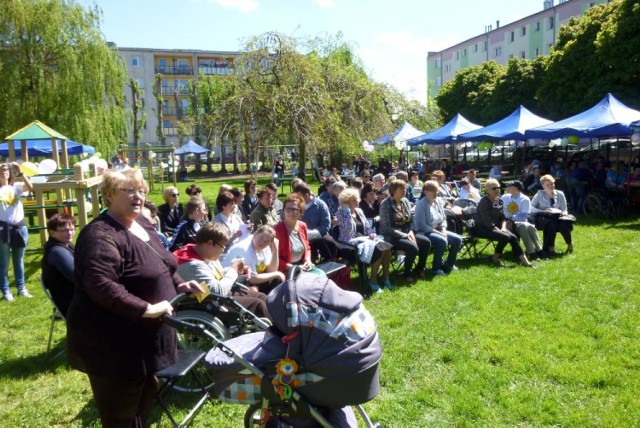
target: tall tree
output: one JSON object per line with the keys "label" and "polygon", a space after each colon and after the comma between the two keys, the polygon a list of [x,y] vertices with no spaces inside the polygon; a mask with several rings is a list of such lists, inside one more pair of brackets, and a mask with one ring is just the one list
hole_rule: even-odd
{"label": "tall tree", "polygon": [[132,124],[132,131],[134,139],[134,145],[138,148],[141,137],[143,127],[144,128],[146,121],[146,113],[141,96],[142,96],[142,91],[135,79],[131,78],[130,81],[130,86],[132,98],[132,110],[131,114]]}
{"label": "tall tree", "polygon": [[156,131],[156,137],[161,145],[165,145],[166,141],[166,137],[163,132],[164,104],[164,99],[162,95],[162,82],[163,76],[158,72],[155,76],[155,81],[153,87],[153,94],[156,100],[156,106],[154,110],[156,115],[157,122]]}
{"label": "tall tree", "polygon": [[436,100],[445,122],[451,119],[455,114],[460,113],[472,122],[485,123],[490,123],[493,118],[487,108],[490,104],[492,95],[496,85],[505,72],[505,67],[498,64],[494,61],[489,61],[484,63],[464,69],[458,72],[453,79],[445,84],[439,93]]}
{"label": "tall tree", "polygon": [[105,43],[99,27],[100,13],[96,6],[85,8],[72,0],[3,0],[0,4],[0,66],[3,75],[0,81],[0,136],[5,136],[33,120],[38,119],[73,139],[95,146],[104,153],[113,152],[119,144],[125,141],[127,131],[123,89],[126,84],[126,69],[118,53]]}
{"label": "tall tree", "polygon": [[[549,118],[555,120],[575,114],[591,106],[602,98],[608,91],[610,64],[603,63],[597,55],[595,42],[599,33],[607,21],[608,17],[614,9],[618,8],[620,2],[614,2],[589,8],[580,19],[573,18],[559,29],[557,44],[550,54],[543,80],[538,90],[538,97],[544,109],[549,112]],[[600,82],[608,82],[607,87],[603,88]],[[618,58],[622,62],[626,62],[627,58]],[[638,51],[637,45],[631,49]]]}

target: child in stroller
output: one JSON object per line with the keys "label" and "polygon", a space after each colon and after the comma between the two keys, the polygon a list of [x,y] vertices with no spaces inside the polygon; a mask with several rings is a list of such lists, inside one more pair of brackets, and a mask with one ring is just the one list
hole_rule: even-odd
{"label": "child in stroller", "polygon": [[[214,391],[221,401],[250,406],[245,416],[245,426],[323,426],[358,427],[351,406],[356,406],[367,427],[374,426],[360,405],[374,398],[379,391],[378,366],[382,353],[376,327],[372,317],[362,304],[362,297],[357,293],[342,290],[327,278],[306,276],[294,281],[290,280],[279,286],[268,295],[267,304],[275,324],[267,331],[247,334],[223,342],[216,339],[217,345],[206,355],[206,362],[214,381]],[[199,328],[191,323],[190,328]]]}

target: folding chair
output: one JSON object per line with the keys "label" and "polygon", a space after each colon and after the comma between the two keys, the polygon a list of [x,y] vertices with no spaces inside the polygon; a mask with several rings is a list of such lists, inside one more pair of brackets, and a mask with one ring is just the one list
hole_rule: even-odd
{"label": "folding chair", "polygon": [[491,246],[495,249],[495,245],[494,241],[479,237],[474,234],[474,229],[475,225],[473,220],[466,220],[462,220],[466,232],[463,236],[462,245],[459,255],[460,260],[466,256],[476,259],[480,257],[484,250]]}
{"label": "folding chair", "polygon": [[[178,350],[178,360],[170,366],[156,373],[156,377],[165,381],[160,388],[156,396],[156,402],[162,410],[168,417],[174,427],[183,427],[187,425],[199,411],[208,400],[213,403],[213,399],[207,390],[204,383],[198,374],[196,369],[206,355],[205,351],[191,349],[189,350]],[[186,376],[190,376],[190,381],[195,380],[198,387],[196,391],[200,395],[195,405],[189,411],[179,424],[172,414],[168,404],[165,400],[168,393]]]}
{"label": "folding chair", "polygon": [[[50,327],[47,348],[46,355],[48,358],[51,348],[52,338],[54,326],[55,322],[59,320],[64,322],[66,327],[66,320],[62,312],[56,304],[49,290],[46,285],[42,276],[41,275],[40,280],[41,284],[44,294],[53,306],[52,313],[50,317]],[[63,353],[65,349],[62,349],[55,355],[50,359],[54,359]]]}

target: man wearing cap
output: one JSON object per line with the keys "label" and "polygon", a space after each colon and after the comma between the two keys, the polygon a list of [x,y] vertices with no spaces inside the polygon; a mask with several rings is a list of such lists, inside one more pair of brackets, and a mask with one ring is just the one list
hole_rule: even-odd
{"label": "man wearing cap", "polygon": [[501,197],[503,202],[503,212],[508,221],[508,225],[513,227],[512,232],[517,233],[524,243],[529,260],[540,260],[542,253],[542,247],[539,239],[538,232],[534,225],[526,221],[530,211],[530,198],[523,193],[524,187],[521,181],[516,180],[507,183],[507,193]]}

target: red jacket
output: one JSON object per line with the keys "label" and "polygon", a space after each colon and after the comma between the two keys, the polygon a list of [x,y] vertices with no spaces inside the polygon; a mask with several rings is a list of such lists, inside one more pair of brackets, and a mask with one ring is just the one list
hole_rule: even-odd
{"label": "red jacket", "polygon": [[[289,233],[284,221],[279,221],[274,227],[279,244],[278,250],[279,262],[278,270],[286,276],[288,272],[287,264],[290,263],[291,259]],[[298,221],[300,238],[305,248],[305,253],[300,262],[306,262],[311,251],[308,239],[307,228],[306,224],[302,221]]]}

